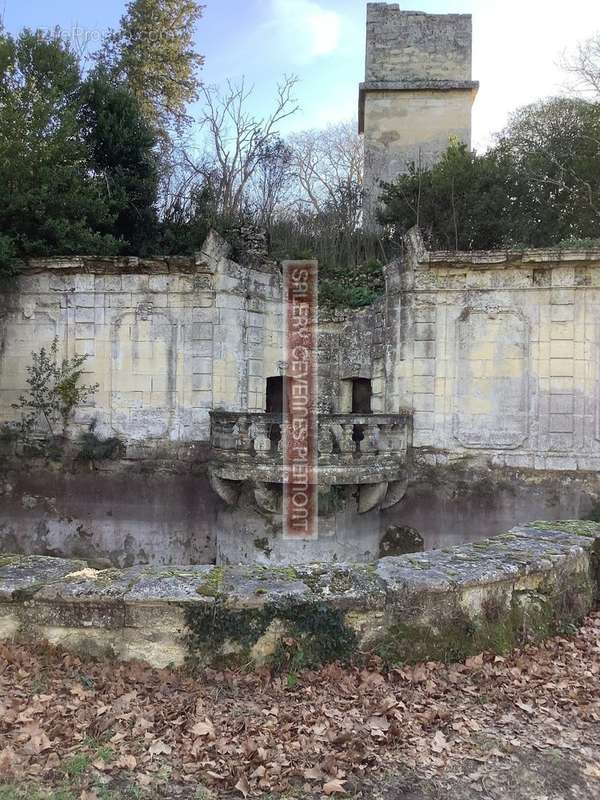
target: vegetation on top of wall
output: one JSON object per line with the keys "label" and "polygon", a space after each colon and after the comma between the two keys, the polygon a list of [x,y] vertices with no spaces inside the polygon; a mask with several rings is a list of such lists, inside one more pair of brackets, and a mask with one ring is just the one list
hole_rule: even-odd
{"label": "vegetation on top of wall", "polygon": [[600,249],[600,237],[596,238],[572,238],[565,239],[559,242],[559,247],[567,249]]}
{"label": "vegetation on top of wall", "polygon": [[0,233],[0,292],[7,290],[13,285],[17,272],[15,262],[15,248],[13,243],[10,238]]}
{"label": "vegetation on top of wall", "polygon": [[336,267],[320,270],[319,291],[319,305],[326,308],[357,308],[369,305],[383,295],[385,288],[385,284],[381,262],[376,259],[372,259],[365,263],[351,268]]}

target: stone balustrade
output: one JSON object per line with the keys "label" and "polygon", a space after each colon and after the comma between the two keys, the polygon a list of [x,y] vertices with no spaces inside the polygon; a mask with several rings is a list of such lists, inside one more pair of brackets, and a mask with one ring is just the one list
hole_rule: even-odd
{"label": "stone balustrade", "polygon": [[[351,464],[382,459],[405,460],[411,432],[411,416],[409,412],[395,414],[319,414],[317,432],[319,465]],[[211,415],[211,445],[213,456],[221,460],[282,464],[286,420],[283,414],[213,411]]]}
{"label": "stone balustrade", "polygon": [[[317,431],[318,467],[308,478],[324,489],[331,486],[356,485],[368,491],[368,496],[363,492],[360,508],[365,509],[381,502],[393,504],[402,496],[406,487],[408,453],[412,443],[412,413],[405,411],[395,414],[319,414]],[[283,452],[286,420],[283,414],[216,411],[211,413],[211,454],[209,475],[213,489],[230,505],[236,505],[241,482],[250,481],[260,488],[261,498],[267,486],[273,487],[288,481],[290,468],[284,463]],[[388,493],[387,501],[381,500]]]}

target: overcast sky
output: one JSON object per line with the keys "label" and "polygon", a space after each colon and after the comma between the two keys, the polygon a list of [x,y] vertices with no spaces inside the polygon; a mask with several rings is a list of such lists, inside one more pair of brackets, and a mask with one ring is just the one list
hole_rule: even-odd
{"label": "overcast sky", "polygon": [[[296,73],[301,81],[297,91],[302,110],[288,125],[298,130],[356,117],[358,83],[363,79],[366,0],[205,0],[205,12],[197,31],[198,50],[206,56],[203,81],[217,84],[244,74],[256,87],[255,103],[257,112],[267,112],[278,78],[285,73]],[[474,107],[473,126],[474,145],[481,150],[505,123],[512,108],[561,91],[564,80],[557,63],[562,52],[600,29],[600,0],[413,0],[400,7],[439,13],[464,12],[473,14],[474,44],[473,78],[482,84]],[[95,41],[108,27],[116,26],[126,4],[120,0],[103,0],[97,3],[69,0],[0,0],[0,10],[6,27],[14,33],[24,26],[45,28],[59,26],[68,32],[78,28]]]}

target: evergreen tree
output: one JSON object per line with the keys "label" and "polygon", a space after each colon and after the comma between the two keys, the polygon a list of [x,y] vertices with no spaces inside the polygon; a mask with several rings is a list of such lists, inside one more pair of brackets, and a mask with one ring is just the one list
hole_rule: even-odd
{"label": "evergreen tree", "polygon": [[81,253],[110,253],[118,251],[119,243],[109,231],[114,217],[99,178],[90,172],[88,147],[82,134],[80,122],[80,73],[77,59],[58,35],[25,30],[16,39],[0,30],[0,187],[0,232],[5,262],[11,253],[19,257]]}
{"label": "evergreen tree", "polygon": [[120,22],[119,29],[111,32],[98,56],[99,63],[117,80],[126,81],[138,101],[143,112],[161,136],[167,138],[171,129],[181,130],[188,121],[186,106],[198,98],[198,71],[204,60],[194,49],[194,36],[195,26],[201,15],[201,6],[194,0],[132,0]]}
{"label": "evergreen tree", "polygon": [[495,146],[482,156],[469,152],[465,145],[452,143],[439,162],[427,169],[420,170],[413,164],[408,173],[383,188],[381,221],[400,235],[416,223],[428,234],[430,246],[443,249],[483,249],[524,246],[539,247],[585,239],[600,239],[600,104],[574,99],[559,98],[536,103],[516,112]]}
{"label": "evergreen tree", "polygon": [[542,246],[567,240],[600,237],[600,104],[572,98],[555,98],[525,106],[513,114],[509,124],[500,137],[497,151],[506,154],[523,180],[522,207],[529,222],[527,241],[534,246]]}
{"label": "evergreen tree", "polygon": [[380,218],[383,223],[394,227],[396,235],[400,236],[417,223],[422,228],[432,247],[448,250],[486,249],[521,241],[524,234],[520,221],[521,201],[525,188],[510,158],[494,151],[479,157],[471,153],[464,144],[452,143],[439,161],[429,169],[421,170],[412,164],[409,172],[390,184],[384,186],[382,197],[384,208]]}
{"label": "evergreen tree", "polygon": [[110,230],[113,235],[126,242],[126,252],[134,254],[147,254],[155,246],[158,223],[156,209],[158,186],[157,156],[155,151],[156,137],[149,123],[142,114],[136,99],[124,84],[115,84],[103,70],[96,70],[82,86],[82,118],[85,137],[90,149],[90,162],[95,175],[100,178],[106,194],[106,199],[114,215]]}

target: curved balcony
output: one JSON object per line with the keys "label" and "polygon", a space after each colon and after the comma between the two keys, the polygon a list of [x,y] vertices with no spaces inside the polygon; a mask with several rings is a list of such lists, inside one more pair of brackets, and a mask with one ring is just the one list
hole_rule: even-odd
{"label": "curved balcony", "polygon": [[[318,459],[317,482],[326,486],[346,484],[372,484],[399,480],[402,476],[407,454],[412,438],[412,416],[409,411],[396,414],[319,414],[318,419]],[[211,414],[211,471],[216,477],[228,481],[251,480],[264,483],[284,483],[286,470],[283,463],[282,443],[284,436],[285,418],[282,414],[214,411]]]}

